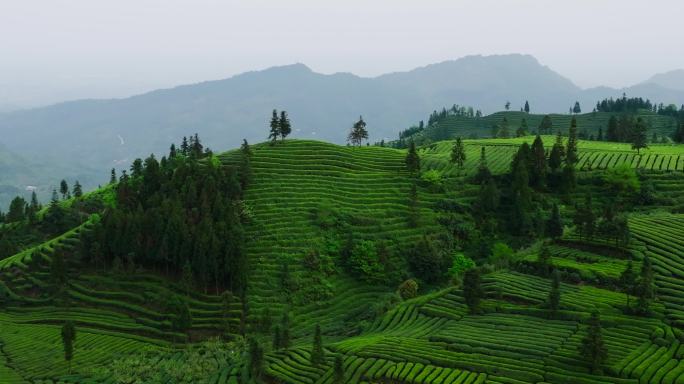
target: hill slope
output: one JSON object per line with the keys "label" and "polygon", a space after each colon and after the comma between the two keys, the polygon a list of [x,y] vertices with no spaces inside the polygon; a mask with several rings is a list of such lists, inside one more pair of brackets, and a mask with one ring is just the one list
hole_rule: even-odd
{"label": "hill slope", "polygon": [[[452,143],[443,141],[422,149],[423,170],[440,170],[443,188],[423,180],[418,182],[419,226],[409,225],[409,196],[413,180],[405,168],[403,150],[377,147],[351,148],[310,140],[288,140],[274,144],[252,145],[251,167],[254,175],[243,201],[249,219],[245,224],[250,272],[245,301],[231,301],[228,318],[234,339],[242,329],[265,345],[265,370],[270,380],[287,383],[333,383],[334,357],[341,356],[346,383],[486,383],[497,384],[546,383],[626,384],[649,383],[678,384],[684,382],[682,292],[682,215],[661,213],[679,203],[682,178],[681,146],[654,146],[637,161],[626,145],[580,141],[580,179],[576,193],[558,201],[568,226],[575,201],[581,201],[590,189],[598,201],[612,198],[597,183],[604,169],[623,163],[650,163],[645,176],[656,183],[658,192],[675,191],[661,202],[631,216],[634,240],[626,251],[599,237],[592,240],[579,239],[569,228],[565,237],[549,247],[553,263],[581,284],[565,281],[561,285],[561,311],[552,319],[546,306],[550,279],[513,266],[535,264],[539,250],[533,246],[514,255],[511,267],[490,267],[481,279],[484,296],[481,314],[469,314],[459,285],[420,286],[418,298],[402,300],[395,295],[396,282],[413,275],[384,270],[390,281],[368,279],[348,273],[341,249],[350,238],[357,242],[372,241],[386,258],[381,265],[392,265],[425,235],[442,235],[438,206],[468,206],[478,191],[446,161]],[[133,366],[143,348],[182,368],[185,349],[174,344],[181,340],[195,341],[219,333],[225,320],[222,297],[191,292],[188,306],[194,320],[189,332],[174,332],[168,325],[175,317],[161,304],[167,296],[184,293],[177,277],[150,270],[100,272],[74,258],[83,234],[100,218],[93,214],[81,225],[49,241],[0,261],[0,373],[11,382],[111,383],[111,364],[123,361]],[[613,285],[632,257],[638,269],[647,254],[653,261],[659,297],[648,317],[624,314],[625,294]],[[485,147],[493,174],[504,174],[518,145],[525,139],[466,140],[466,175],[474,174],[480,148]],[[591,372],[578,349],[586,333],[590,311],[600,310],[608,356],[602,372]],[[79,328],[73,374],[68,376],[59,337],[59,324],[71,318]],[[73,278],[68,281],[69,306],[52,292],[51,262],[57,254],[65,256]],[[284,313],[290,314],[291,347],[279,350],[270,348],[273,326]],[[322,364],[311,364],[311,337],[317,324],[322,328],[326,358]],[[214,384],[235,383],[240,371],[233,365],[221,365],[205,382]],[[226,167],[240,162],[240,152],[229,151],[218,157]],[[112,188],[99,191],[107,200]]]}

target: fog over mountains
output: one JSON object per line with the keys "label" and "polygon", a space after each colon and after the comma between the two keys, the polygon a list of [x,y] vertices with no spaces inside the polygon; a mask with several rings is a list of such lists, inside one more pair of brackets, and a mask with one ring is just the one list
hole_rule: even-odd
{"label": "fog over mountains", "polygon": [[[399,131],[427,117],[432,110],[455,104],[472,106],[486,113],[502,110],[506,101],[510,101],[513,109],[519,109],[528,99],[533,112],[565,112],[578,99],[585,111],[590,111],[597,100],[606,97],[618,97],[623,93],[648,98],[655,102],[682,104],[684,100],[684,71],[680,70],[654,76],[645,82],[624,89],[600,88],[581,89],[570,80],[542,65],[533,56],[517,55],[472,56],[372,78],[365,78],[346,73],[326,75],[314,72],[301,63],[241,74],[230,78],[160,90],[122,99],[72,101],[45,107],[0,114],[0,169],[4,170],[0,184],[0,193],[22,191],[28,183],[38,186],[43,196],[64,177],[70,180],[78,178],[87,188],[106,181],[109,167],[126,168],[132,159],[151,153],[164,154],[171,142],[178,142],[181,137],[197,132],[206,144],[217,151],[236,147],[244,137],[251,142],[265,141],[268,133],[267,125],[273,108],[289,112],[294,127],[292,138],[315,138],[340,143],[344,142],[349,128],[360,114],[367,121],[372,140],[395,138]],[[29,177],[25,174],[18,178],[17,157],[28,159],[36,168]]]}

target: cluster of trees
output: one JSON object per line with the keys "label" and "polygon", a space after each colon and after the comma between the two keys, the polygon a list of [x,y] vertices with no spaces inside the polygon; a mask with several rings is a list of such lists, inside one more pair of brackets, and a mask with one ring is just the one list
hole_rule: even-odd
{"label": "cluster of trees", "polygon": [[292,129],[291,123],[289,119],[288,115],[286,111],[281,111],[279,116],[277,109],[272,110],[272,115],[270,123],[270,127],[269,138],[272,144],[276,142],[279,138],[283,140],[291,133]]}
{"label": "cluster of trees", "polygon": [[609,98],[597,102],[595,109],[598,112],[625,113],[625,112],[634,113],[638,112],[640,110],[657,111],[657,108],[648,99],[644,100],[642,97],[634,98],[627,98],[626,94],[623,94],[623,96],[617,99]]}
{"label": "cluster of trees", "polygon": [[440,111],[434,110],[430,115],[428,119],[428,127],[432,126],[444,120],[450,116],[459,116],[471,118],[477,118],[482,117],[482,112],[471,107],[462,106],[454,104],[451,108],[444,108]]}
{"label": "cluster of trees", "polygon": [[211,287],[218,293],[222,287],[241,293],[245,288],[247,263],[244,246],[242,194],[248,180],[249,159],[252,153],[246,141],[241,150],[242,161],[239,167],[225,166],[204,147],[196,134],[189,142],[184,138],[179,150],[172,144],[169,155],[159,161],[152,155],[144,160],[136,159],[130,167],[130,174],[124,170],[115,186],[116,204],[106,210],[100,224],[83,238],[84,257],[97,268],[106,268],[134,270],[137,265],[171,273],[183,272],[183,277],[191,284],[196,283],[206,291]]}

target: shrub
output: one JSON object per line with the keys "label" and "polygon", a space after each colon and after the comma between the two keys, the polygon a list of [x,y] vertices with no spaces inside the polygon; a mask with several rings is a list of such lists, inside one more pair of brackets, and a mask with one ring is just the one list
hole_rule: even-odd
{"label": "shrub", "polygon": [[409,279],[400,284],[399,289],[399,293],[404,300],[415,298],[417,295],[418,290],[418,286],[417,282],[413,279]]}
{"label": "shrub", "polygon": [[384,276],[384,269],[382,264],[380,263],[377,249],[374,242],[370,240],[362,240],[353,246],[349,262],[352,270],[359,276],[368,282],[375,282],[383,280]]}

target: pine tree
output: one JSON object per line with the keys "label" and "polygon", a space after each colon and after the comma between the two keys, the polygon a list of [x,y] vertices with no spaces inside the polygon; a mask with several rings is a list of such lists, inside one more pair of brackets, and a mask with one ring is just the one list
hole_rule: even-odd
{"label": "pine tree", "polygon": [[528,124],[525,118],[523,118],[520,125],[516,131],[516,137],[522,137],[527,135],[528,133]]}
{"label": "pine tree", "polygon": [[348,136],[348,142],[355,146],[360,146],[364,139],[368,139],[368,132],[366,129],[366,124],[361,115],[359,120],[354,124]]}
{"label": "pine tree", "polygon": [[528,101],[527,100],[525,101],[524,110],[527,113],[531,112],[530,111],[530,106]]}
{"label": "pine tree", "polygon": [[474,179],[477,183],[481,184],[489,180],[492,176],[491,172],[488,167],[485,148],[484,145],[481,149],[480,161],[479,162],[477,174],[476,174]]}
{"label": "pine tree", "polygon": [[311,362],[314,366],[318,366],[325,362],[325,354],[322,343],[322,339],[320,325],[316,325],[311,356]]}
{"label": "pine tree", "polygon": [[270,142],[275,143],[278,138],[281,134],[280,129],[280,121],[278,116],[278,112],[275,108],[272,113],[272,117],[270,123],[270,132],[268,138],[272,141]]}
{"label": "pine tree", "polygon": [[73,187],[73,193],[74,197],[78,198],[82,197],[83,194],[82,187],[78,181],[77,179]]}
{"label": "pine tree", "polygon": [[257,381],[257,383],[262,376],[263,372],[264,352],[258,341],[254,338],[250,338],[249,345],[249,371],[251,378]]}
{"label": "pine tree", "polygon": [[636,122],[636,123],[632,129],[631,139],[632,149],[636,149],[638,154],[640,154],[640,150],[648,147],[647,142],[647,128],[645,123],[642,118],[639,117]]}
{"label": "pine tree", "polygon": [[69,192],[69,188],[67,183],[63,178],[60,183],[60,192],[62,196],[62,199],[66,199],[67,195]]}
{"label": "pine tree", "polygon": [[338,354],[335,358],[334,364],[333,375],[333,384],[343,384],[345,380],[345,378],[343,360],[342,356]]}
{"label": "pine tree", "polygon": [[618,121],[616,117],[617,116],[612,115],[609,120],[607,129],[606,134],[606,140],[609,141],[620,141],[619,139],[618,128]]}
{"label": "pine tree", "polygon": [[290,346],[290,334],[289,330],[290,326],[288,309],[286,309],[283,314],[281,321],[280,327],[281,331],[280,342],[280,347],[283,349],[288,349]]}
{"label": "pine tree", "polygon": [[551,217],[549,219],[546,224],[546,235],[554,239],[560,238],[563,234],[563,226],[558,206],[555,202],[553,205]]}
{"label": "pine tree", "polygon": [[510,137],[510,133],[508,121],[506,117],[504,117],[501,124],[500,124],[498,132],[497,137],[505,138],[509,138]]}
{"label": "pine tree", "polygon": [[560,275],[559,270],[555,269],[552,273],[552,278],[551,289],[549,293],[548,301],[548,305],[552,315],[554,318],[560,306],[560,300],[561,296],[560,289]]}
{"label": "pine tree", "polygon": [[589,365],[592,373],[597,372],[605,361],[607,360],[608,354],[602,335],[602,330],[600,320],[600,315],[598,311],[594,311],[591,315],[588,326],[587,334],[583,339],[579,349],[580,353]]}
{"label": "pine tree", "polygon": [[626,301],[627,309],[630,310],[630,295],[634,294],[637,281],[637,276],[633,268],[633,264],[631,260],[630,260],[625,270],[621,273],[620,278],[620,282],[623,291],[626,295]]}
{"label": "pine tree", "polygon": [[62,344],[63,342],[64,356],[65,359],[68,363],[68,373],[71,374],[71,361],[73,357],[74,349],[73,344],[76,338],[76,330],[73,321],[66,321],[62,327],[61,332]]}
{"label": "pine tree", "polygon": [[551,254],[548,248],[546,246],[542,247],[537,256],[537,261],[539,265],[540,272],[545,276],[549,276],[548,275],[552,268],[552,261]]}
{"label": "pine tree", "polygon": [[574,114],[578,114],[581,113],[581,109],[580,104],[578,101],[576,101],[573,108],[572,107],[572,111]]}
{"label": "pine tree", "polygon": [[112,168],[111,171],[109,184],[116,184],[117,180],[116,172],[114,168]]}
{"label": "pine tree", "polygon": [[539,127],[538,132],[540,134],[547,134],[551,132],[553,128],[553,125],[551,117],[549,115],[545,115],[542,120]]}
{"label": "pine tree", "polygon": [[554,173],[561,169],[565,154],[565,149],[563,144],[563,140],[562,136],[559,131],[549,157],[549,166]]}
{"label": "pine tree", "polygon": [[278,350],[280,349],[282,344],[280,326],[275,324],[274,328],[272,346],[273,350]]}
{"label": "pine tree", "polygon": [[284,140],[291,132],[291,124],[286,111],[281,111],[280,116],[279,123],[278,121],[279,132],[282,140]]}
{"label": "pine tree", "polygon": [[240,186],[242,191],[244,191],[250,183],[252,179],[251,158],[253,153],[246,139],[244,139],[240,149],[241,155],[240,164],[238,173],[240,178]]}
{"label": "pine tree", "polygon": [[34,224],[37,223],[38,219],[37,215],[38,211],[40,211],[41,208],[39,202],[38,204],[37,196],[35,190],[33,190],[31,194],[31,200],[29,205],[28,214],[28,219],[30,224]]}
{"label": "pine tree", "polygon": [[603,130],[600,126],[598,130],[597,141],[602,141],[604,140],[603,131]]}
{"label": "pine tree", "polygon": [[648,314],[650,310],[650,306],[655,296],[654,276],[653,275],[652,265],[649,257],[647,255],[643,260],[639,278],[637,284],[636,291],[637,289],[637,311],[642,314]]}
{"label": "pine tree", "polygon": [[418,199],[417,186],[415,182],[411,184],[411,188],[409,191],[409,200],[408,204],[409,210],[409,218],[408,216],[409,227],[413,228],[417,227],[420,219],[419,215],[420,213],[418,205]]}
{"label": "pine tree", "polygon": [[529,146],[525,142],[518,152],[514,161],[512,176],[511,191],[513,206],[512,218],[511,222],[512,228],[515,232],[522,235],[528,232],[531,228],[531,223],[530,212],[532,207],[531,192],[529,185],[529,178],[527,170],[527,161],[529,152]]}
{"label": "pine tree", "polygon": [[483,292],[481,287],[480,272],[478,268],[471,268],[465,272],[463,283],[463,296],[471,314],[475,314],[479,312],[480,301],[483,295]]}
{"label": "pine tree", "polygon": [[531,184],[540,190],[545,185],[546,179],[547,168],[546,161],[546,155],[543,142],[541,136],[537,135],[535,139],[531,148],[532,153],[533,165],[530,176]]}
{"label": "pine tree", "polygon": [[414,175],[420,172],[420,158],[417,152],[414,140],[413,139],[410,143],[408,152],[405,161],[407,168],[410,173]]}
{"label": "pine tree", "polygon": [[466,154],[464,146],[461,137],[457,137],[451,152],[451,161],[458,166],[457,167],[459,175],[463,168],[466,160]]}
{"label": "pine tree", "polygon": [[578,158],[577,149],[577,122],[575,117],[573,117],[571,123],[569,131],[568,140],[565,155],[566,153],[566,164],[573,166],[577,163]]}

